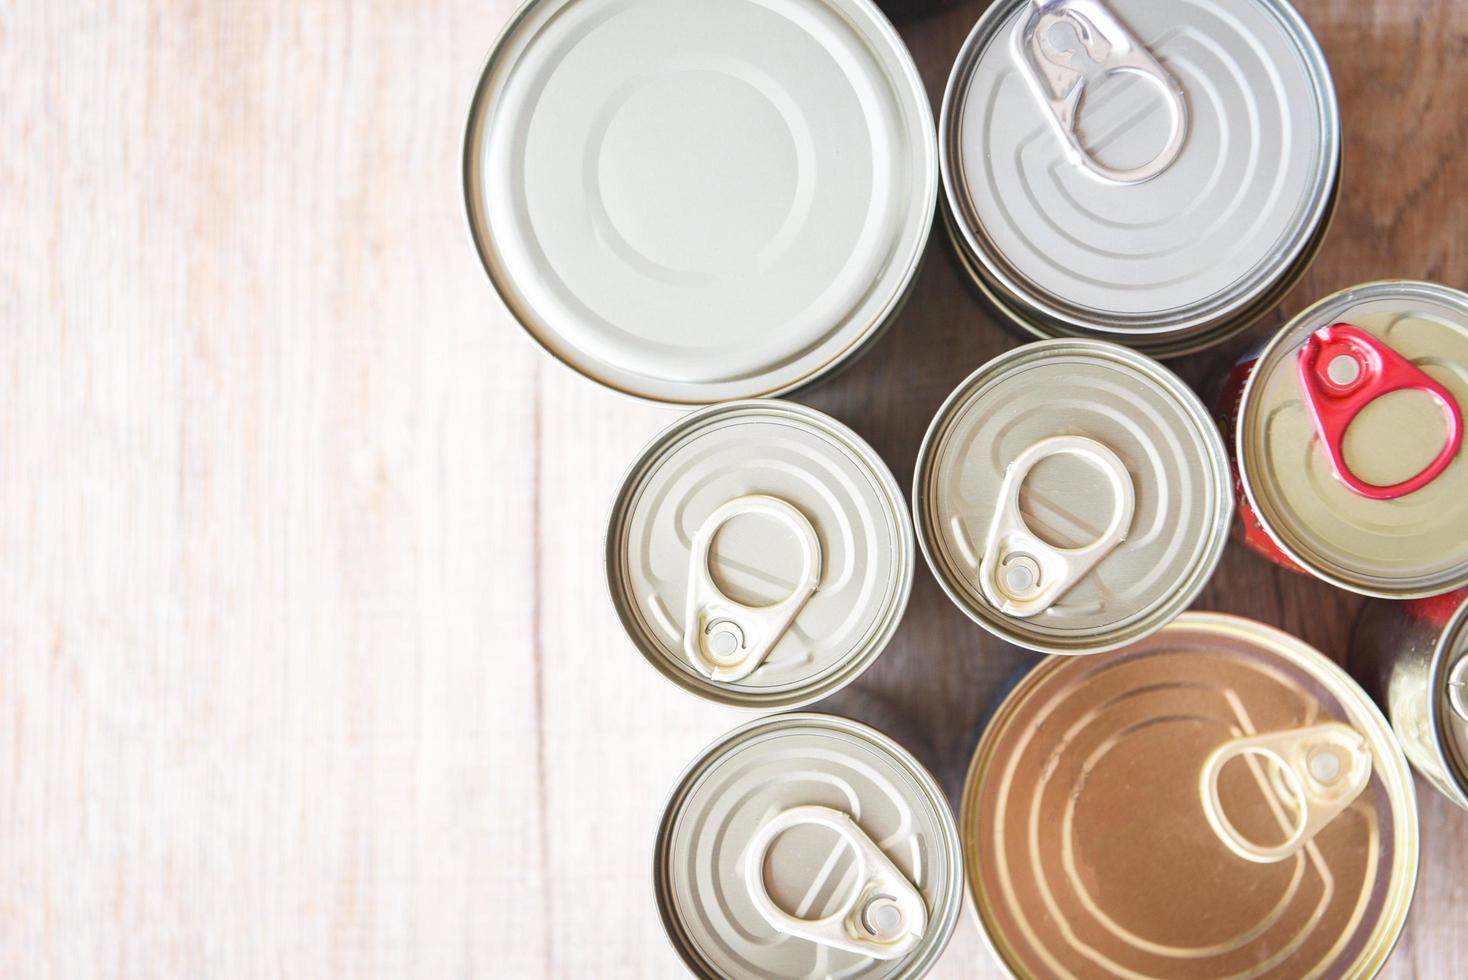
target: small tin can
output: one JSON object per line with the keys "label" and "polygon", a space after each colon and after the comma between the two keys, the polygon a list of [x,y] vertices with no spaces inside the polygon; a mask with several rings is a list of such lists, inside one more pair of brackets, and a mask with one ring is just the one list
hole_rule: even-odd
{"label": "small tin can", "polygon": [[1280,563],[1363,595],[1401,599],[1437,595],[1468,584],[1468,461],[1461,452],[1463,406],[1468,404],[1468,294],[1432,283],[1392,281],[1357,286],[1323,299],[1298,315],[1258,351],[1246,354],[1232,371],[1220,395],[1219,414],[1234,456],[1245,542]]}
{"label": "small tin can", "polygon": [[998,0],[981,16],[957,58],[944,97],[939,126],[939,158],[946,203],[946,224],[956,251],[983,293],[1022,330],[1041,337],[1072,336],[1114,339],[1163,358],[1198,350],[1242,330],[1272,310],[1315,258],[1334,210],[1340,171],[1340,113],[1326,60],[1304,21],[1286,0],[1196,0],[1172,5],[1139,0]]}
{"label": "small tin can", "polygon": [[1351,668],[1387,715],[1410,761],[1420,774],[1457,805],[1468,809],[1468,589],[1446,595],[1404,602],[1376,600],[1366,605],[1352,637]]}
{"label": "small tin can", "polygon": [[876,452],[847,427],[813,409],[775,399],[721,404],[690,414],[656,436],[629,470],[613,505],[606,542],[606,568],[611,597],[630,639],[651,665],[686,690],[722,704],[759,709],[792,708],[831,694],[859,676],[883,650],[899,624],[912,587],[913,551],[910,518],[899,486]]}
{"label": "small tin can", "polygon": [[654,880],[657,902],[668,937],[693,975],[704,978],[784,977],[915,978],[926,974],[943,951],[957,922],[963,894],[963,863],[953,814],[932,776],[904,749],[870,727],[822,714],[792,714],[760,720],[732,731],[702,753],[680,779],[667,805],[655,843]]}
{"label": "small tin can", "polygon": [[979,743],[964,789],[960,821],[972,909],[997,959],[1012,976],[1223,977],[1372,977],[1387,959],[1404,924],[1415,886],[1419,849],[1417,812],[1410,771],[1388,725],[1363,691],[1324,655],[1271,627],[1227,615],[1189,613],[1142,643],[1092,659],[1048,658],[1021,682],[996,712]]}
{"label": "small tin can", "polygon": [[489,279],[509,311],[544,351],[585,376],[629,395],[664,403],[699,404],[784,393],[810,383],[865,349],[902,306],[920,264],[936,206],[937,162],[931,107],[914,63],[894,28],[870,0],[790,0],[775,4],[736,0],[531,0],[513,17],[489,54],[470,111],[464,143],[463,178],[469,230]]}
{"label": "small tin can", "polygon": [[920,546],[938,581],[953,601],[976,622],[1005,640],[1043,653],[1086,654],[1117,648],[1150,634],[1186,609],[1209,579],[1225,548],[1233,505],[1226,448],[1204,406],[1180,379],[1147,356],[1111,342],[1079,339],[1043,341],[1013,350],[982,366],[952,393],[930,426],[919,453],[913,489],[913,509]]}

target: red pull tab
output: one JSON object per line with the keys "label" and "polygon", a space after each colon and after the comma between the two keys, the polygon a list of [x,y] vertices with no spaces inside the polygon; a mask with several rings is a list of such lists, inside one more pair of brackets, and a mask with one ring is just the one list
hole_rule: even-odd
{"label": "red pull tab", "polygon": [[[1373,335],[1348,324],[1340,323],[1316,331],[1307,341],[1298,357],[1299,376],[1314,423],[1337,477],[1353,492],[1375,500],[1390,500],[1415,492],[1437,478],[1456,456],[1462,443],[1463,419],[1458,404],[1449,391]],[[1424,470],[1412,478],[1392,486],[1378,486],[1364,482],[1351,471],[1345,460],[1343,439],[1350,424],[1367,405],[1386,394],[1408,389],[1421,391],[1435,397],[1442,407],[1448,424],[1448,438],[1442,451]]]}

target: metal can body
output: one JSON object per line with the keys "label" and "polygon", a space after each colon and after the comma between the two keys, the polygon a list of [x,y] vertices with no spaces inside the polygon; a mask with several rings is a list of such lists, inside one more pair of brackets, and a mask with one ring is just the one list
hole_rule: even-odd
{"label": "metal can body", "polygon": [[1140,644],[1087,660],[1049,658],[1022,680],[1003,703],[979,741],[963,795],[960,823],[972,911],[1000,964],[1014,976],[1364,977],[1380,970],[1403,927],[1414,889],[1418,857],[1418,822],[1410,772],[1386,722],[1361,689],[1323,655],[1273,628],[1227,615],[1189,613]]}
{"label": "metal can body", "polygon": [[934,779],[899,745],[865,725],[827,715],[793,714],[764,719],[736,729],[705,750],[681,777],[666,807],[654,850],[654,888],[663,923],[676,950],[694,976],[713,978],[836,976],[859,978],[914,978],[926,974],[946,946],[959,915],[963,890],[962,856],[953,815]]}
{"label": "metal can body", "polygon": [[[1461,406],[1468,405],[1468,294],[1432,283],[1389,281],[1360,285],[1328,297],[1304,310],[1257,351],[1246,354],[1232,370],[1219,397],[1218,414],[1232,453],[1244,540],[1254,550],[1279,563],[1364,595],[1401,599],[1437,595],[1468,584],[1468,459],[1457,448],[1452,429],[1461,429]],[[1349,385],[1335,385],[1327,372],[1345,370]]]}
{"label": "metal can body", "polygon": [[1418,772],[1458,806],[1468,808],[1468,699],[1463,688],[1468,679],[1468,589],[1443,596],[1405,602],[1374,601],[1366,605],[1352,637],[1351,668],[1385,712],[1407,756]]}
{"label": "metal can body", "polygon": [[854,680],[886,646],[900,622],[912,586],[913,552],[910,517],[895,478],[873,449],[849,429],[820,412],[784,401],[757,400],[713,406],[685,417],[654,438],[628,472],[613,504],[606,543],[606,568],[611,597],[629,637],[649,664],[683,688],[718,703],[766,710],[799,706],[830,694]]}
{"label": "metal can body", "polygon": [[1033,336],[1103,337],[1163,358],[1198,350],[1246,328],[1274,307],[1314,259],[1333,214],[1339,185],[1340,123],[1333,83],[1319,46],[1296,11],[1284,0],[1198,0],[1162,5],[1133,0],[1002,0],[982,15],[957,59],[944,96],[939,132],[946,224],[956,251],[983,293],[1014,323]]}
{"label": "metal can body", "polygon": [[1120,345],[1091,340],[1051,340],[1015,349],[984,365],[954,391],[933,421],[920,449],[913,489],[913,509],[919,543],[937,579],[954,602],[975,621],[1003,639],[1041,652],[1079,654],[1115,649],[1160,628],[1187,607],[1210,577],[1226,544],[1233,503],[1225,447],[1206,410],[1182,381],[1154,361]]}
{"label": "metal can body", "polygon": [[691,405],[784,393],[813,382],[864,350],[901,307],[918,269],[936,205],[937,166],[930,106],[913,62],[893,27],[869,0],[794,0],[776,5],[720,0],[530,0],[511,21],[486,60],[466,127],[462,172],[469,230],[487,274],[507,309],[542,348],[571,369],[625,394],[660,402]]}

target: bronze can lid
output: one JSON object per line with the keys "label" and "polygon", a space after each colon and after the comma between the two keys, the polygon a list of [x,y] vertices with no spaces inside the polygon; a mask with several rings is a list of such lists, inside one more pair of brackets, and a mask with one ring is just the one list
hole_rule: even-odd
{"label": "bronze can lid", "polygon": [[970,896],[980,926],[1001,963],[1018,976],[1231,977],[1372,976],[1387,958],[1406,920],[1418,863],[1418,821],[1409,768],[1383,717],[1357,685],[1324,655],[1269,626],[1218,614],[1190,614],[1129,648],[1089,658],[1050,658],[1021,681],[997,712],[980,742],[965,787],[961,820]]}

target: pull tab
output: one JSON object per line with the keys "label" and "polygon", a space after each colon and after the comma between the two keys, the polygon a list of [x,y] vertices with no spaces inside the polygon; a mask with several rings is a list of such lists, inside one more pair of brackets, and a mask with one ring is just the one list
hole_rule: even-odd
{"label": "pull tab", "polygon": [[[790,626],[812,593],[816,592],[821,572],[821,546],[812,524],[798,509],[781,499],[766,495],[752,495],[734,499],[717,508],[701,525],[693,538],[684,631],[684,651],[691,663],[712,680],[729,682],[741,680],[757,669]],[[707,565],[714,535],[725,523],[741,515],[765,516],[786,525],[800,541],[803,565],[798,586],[787,598],[768,606],[748,607],[725,596],[713,581]]]}
{"label": "pull tab", "polygon": [[[1188,130],[1187,102],[1181,84],[1153,56],[1101,0],[1032,0],[1029,11],[1018,19],[1011,38],[1021,70],[1067,144],[1073,159],[1097,176],[1122,185],[1145,182],[1167,169],[1179,155]],[[1168,101],[1172,127],[1166,144],[1151,161],[1135,168],[1115,169],[1102,164],[1082,144],[1076,129],[1078,111],[1086,87],[1115,72],[1137,74],[1157,86]]]}
{"label": "pull tab", "polygon": [[[1299,377],[1314,424],[1337,478],[1356,494],[1375,500],[1390,500],[1415,492],[1439,477],[1460,450],[1463,432],[1462,415],[1454,396],[1422,370],[1369,333],[1348,324],[1340,323],[1316,331],[1306,342],[1298,360]],[[1344,434],[1354,419],[1367,405],[1386,394],[1407,389],[1419,390],[1434,397],[1442,407],[1448,424],[1448,437],[1442,451],[1421,473],[1399,484],[1384,487],[1366,483],[1350,470],[1343,451]]]}
{"label": "pull tab", "polygon": [[[847,813],[824,806],[806,805],[784,810],[758,829],[749,846],[745,874],[750,900],[768,923],[783,934],[882,960],[890,960],[905,955],[922,937],[927,925],[927,909],[921,894]],[[788,913],[771,899],[764,883],[764,862],[776,836],[794,827],[808,824],[823,826],[838,833],[855,852],[857,886],[839,910],[823,919],[802,919]]]}
{"label": "pull tab", "polygon": [[1459,659],[1450,672],[1447,683],[1447,690],[1449,702],[1454,711],[1463,722],[1468,723],[1468,653]]}
{"label": "pull tab", "polygon": [[[1210,755],[1201,770],[1200,787],[1204,812],[1214,832],[1237,856],[1256,863],[1275,863],[1291,857],[1355,800],[1368,784],[1372,770],[1372,756],[1363,735],[1347,725],[1333,722],[1309,727],[1241,738],[1223,744]],[[1294,825],[1289,837],[1281,844],[1265,847],[1244,838],[1228,818],[1220,800],[1218,780],[1225,763],[1244,754],[1264,758],[1270,765],[1268,781],[1279,801],[1294,814]]]}
{"label": "pull tab", "polygon": [[[1112,450],[1094,440],[1076,435],[1047,438],[1027,448],[1007,467],[995,515],[987,537],[979,573],[979,584],[984,597],[1006,615],[1027,619],[1044,612],[1123,541],[1129,532],[1135,508],[1134,484],[1124,464]],[[1019,492],[1028,474],[1040,461],[1059,454],[1076,454],[1099,468],[1108,477],[1115,502],[1111,523],[1095,542],[1077,549],[1056,548],[1030,532],[1019,510]]]}

